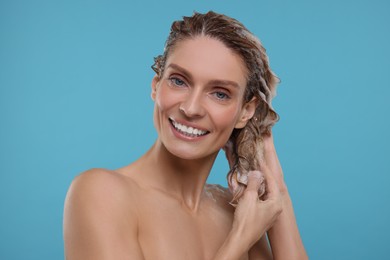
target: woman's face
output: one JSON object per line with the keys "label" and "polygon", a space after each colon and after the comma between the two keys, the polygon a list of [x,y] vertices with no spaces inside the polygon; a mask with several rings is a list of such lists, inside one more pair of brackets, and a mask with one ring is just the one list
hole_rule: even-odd
{"label": "woman's face", "polygon": [[200,36],[193,39],[188,39],[178,42],[168,57],[165,66],[164,73],[159,80],[156,76],[152,83],[152,97],[155,102],[154,121],[161,142],[172,154],[185,159],[197,159],[216,154],[227,142],[234,128],[242,128],[253,115],[255,107],[255,101],[243,104],[243,98],[246,85],[246,75],[245,66],[240,57],[229,49],[220,41],[204,36]]}

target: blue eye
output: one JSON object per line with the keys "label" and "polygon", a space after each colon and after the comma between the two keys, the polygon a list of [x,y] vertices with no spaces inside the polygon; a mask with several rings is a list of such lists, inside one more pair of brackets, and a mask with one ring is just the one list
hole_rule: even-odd
{"label": "blue eye", "polygon": [[216,98],[222,100],[229,99],[229,97],[226,93],[222,92],[215,92],[214,94]]}
{"label": "blue eye", "polygon": [[169,77],[170,82],[172,83],[176,86],[180,86],[180,87],[185,85],[185,82],[184,81],[180,79],[175,77],[171,77],[170,79]]}

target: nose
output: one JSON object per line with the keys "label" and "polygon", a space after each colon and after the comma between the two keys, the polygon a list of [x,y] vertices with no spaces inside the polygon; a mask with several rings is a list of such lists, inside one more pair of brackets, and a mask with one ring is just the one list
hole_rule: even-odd
{"label": "nose", "polygon": [[185,98],[181,103],[179,107],[179,109],[185,116],[190,117],[201,117],[204,115],[205,111],[204,107],[202,102],[203,98],[202,92],[198,89],[195,89],[195,88],[190,91],[187,94]]}

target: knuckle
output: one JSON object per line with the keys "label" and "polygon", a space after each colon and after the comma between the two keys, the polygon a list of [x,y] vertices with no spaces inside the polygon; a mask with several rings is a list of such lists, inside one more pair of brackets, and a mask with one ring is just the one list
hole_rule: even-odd
{"label": "knuckle", "polygon": [[272,213],[273,212],[274,215],[280,215],[282,213],[283,209],[281,202],[277,200],[271,200],[269,201],[270,205],[270,209]]}
{"label": "knuckle", "polygon": [[280,215],[282,213],[283,209],[282,205],[280,204],[282,203],[275,203],[274,207],[274,211],[276,215]]}
{"label": "knuckle", "polygon": [[283,209],[281,205],[277,205],[279,206],[276,206],[275,212],[278,216],[279,215],[282,213]]}

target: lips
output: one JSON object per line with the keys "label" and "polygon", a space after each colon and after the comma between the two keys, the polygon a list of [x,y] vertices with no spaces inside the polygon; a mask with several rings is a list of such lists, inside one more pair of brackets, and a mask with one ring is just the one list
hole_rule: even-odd
{"label": "lips", "polygon": [[169,119],[169,120],[174,128],[180,133],[190,137],[198,137],[203,136],[209,133],[209,131],[202,130],[195,127],[185,125],[177,122],[170,118]]}

